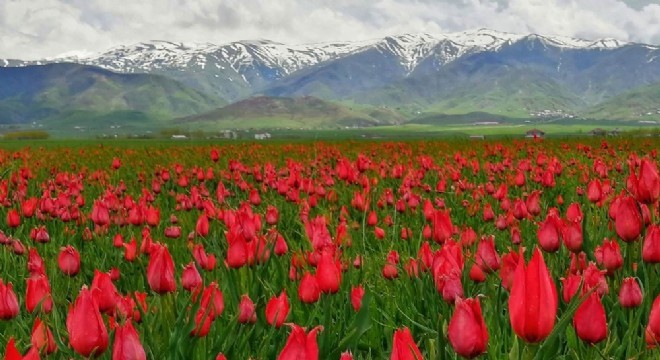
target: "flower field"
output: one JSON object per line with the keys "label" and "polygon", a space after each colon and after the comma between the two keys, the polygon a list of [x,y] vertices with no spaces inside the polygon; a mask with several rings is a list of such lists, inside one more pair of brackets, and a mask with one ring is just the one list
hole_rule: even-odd
{"label": "flower field", "polygon": [[95,145],[57,144],[0,150],[0,351],[6,359],[426,359],[658,359],[660,336],[660,184],[657,139],[601,139],[483,142],[349,142],[148,144],[139,142]]}

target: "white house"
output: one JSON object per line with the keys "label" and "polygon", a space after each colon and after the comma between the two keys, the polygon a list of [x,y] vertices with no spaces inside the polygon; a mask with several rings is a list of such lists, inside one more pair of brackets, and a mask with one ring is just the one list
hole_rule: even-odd
{"label": "white house", "polygon": [[256,140],[263,140],[271,138],[271,134],[269,133],[258,133],[253,135]]}

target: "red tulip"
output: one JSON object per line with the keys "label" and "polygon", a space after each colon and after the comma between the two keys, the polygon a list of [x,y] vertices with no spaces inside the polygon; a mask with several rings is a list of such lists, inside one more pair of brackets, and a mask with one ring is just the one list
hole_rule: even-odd
{"label": "red tulip", "polygon": [[91,290],[99,307],[99,311],[105,313],[112,313],[114,310],[119,298],[119,294],[108,273],[107,273],[96,270],[94,272],[94,277],[91,286]]}
{"label": "red tulip", "polygon": [[112,351],[112,360],[146,360],[146,354],[139,338],[139,334],[133,326],[131,321],[127,321],[125,324],[118,326],[115,331],[114,340]]}
{"label": "red tulip", "polygon": [[365,293],[365,291],[362,285],[357,285],[359,286],[351,288],[350,298],[353,309],[357,312],[359,311],[362,305],[362,300]]}
{"label": "red tulip", "polygon": [[31,339],[31,343],[33,347],[43,354],[47,355],[53,353],[57,350],[57,346],[54,340],[53,334],[46,324],[45,324],[38,318],[36,318],[32,329]]}
{"label": "red tulip", "polygon": [[566,214],[566,219],[570,222],[581,222],[583,218],[583,214],[579,203],[571,203],[568,208]]}
{"label": "red tulip", "polygon": [[389,262],[388,262],[383,266],[382,273],[382,274],[384,278],[389,280],[394,279],[398,277],[398,270],[396,265]]}
{"label": "red tulip", "polygon": [[116,170],[120,168],[121,166],[121,160],[119,158],[115,157],[114,157],[112,161],[112,166],[111,164],[112,169]]}
{"label": "red tulip", "polygon": [[535,190],[530,194],[526,200],[526,205],[528,213],[532,215],[532,216],[536,216],[540,214],[541,213],[541,209],[540,198],[541,193],[539,190]]}
{"label": "red tulip", "polygon": [[189,263],[189,264],[185,266],[181,276],[182,287],[189,292],[202,286],[203,281],[193,261]]}
{"label": "red tulip", "polygon": [[33,197],[28,199],[24,200],[21,206],[22,216],[27,218],[31,218],[34,215],[37,208],[38,203],[39,199]]}
{"label": "red tulip", "polygon": [[71,276],[75,276],[79,272],[80,268],[80,255],[76,249],[70,245],[69,245],[64,248],[62,248],[58,257],[58,266],[61,271],[66,275]]}
{"label": "red tulip", "polygon": [[284,289],[278,297],[273,296],[268,302],[265,311],[266,318],[267,322],[271,325],[279,328],[283,324],[287,317],[289,313],[290,309],[289,301],[286,293]]}
{"label": "red tulip", "polygon": [[433,240],[439,243],[443,243],[447,239],[451,238],[453,231],[453,227],[450,216],[449,211],[437,210],[433,215],[432,221],[433,233]]}
{"label": "red tulip", "polygon": [[275,206],[269,205],[266,210],[265,220],[268,225],[276,225],[279,219],[279,212],[277,208]]}
{"label": "red tulip", "polygon": [[97,302],[91,292],[84,286],[69,311],[66,322],[67,330],[69,334],[69,342],[75,351],[84,357],[97,356],[101,354],[107,349],[109,340],[107,330],[99,311]]}
{"label": "red tulip", "polygon": [[24,358],[23,357],[15,345],[15,341],[13,337],[10,337],[10,338],[6,346],[4,360],[21,360]]}
{"label": "red tulip", "polygon": [[594,344],[604,340],[607,336],[607,321],[605,311],[598,293],[594,291],[591,294],[587,295],[587,299],[578,307],[574,315],[573,321],[573,325],[579,338],[587,343]]}
{"label": "red tulip", "polygon": [[536,343],[546,338],[554,327],[558,305],[558,299],[556,286],[549,273],[540,251],[536,248],[527,268],[522,257],[519,262],[514,277],[509,300],[509,313],[512,326],[515,333],[527,342]]}
{"label": "red tulip", "polygon": [[611,274],[615,271],[623,266],[623,259],[618,242],[615,240],[608,241],[606,238],[603,242],[602,246],[597,246],[594,251],[594,255],[596,259],[598,264],[603,266]]}
{"label": "red tulip", "polygon": [[656,346],[659,341],[660,343],[660,294],[654,299],[649,316],[648,326],[646,331],[647,337],[647,344],[652,347]]}
{"label": "red tulip", "polygon": [[468,358],[473,358],[485,352],[488,341],[488,331],[482,313],[480,303],[478,298],[472,299],[469,298],[464,300],[457,300],[454,313],[449,323],[448,330],[448,337],[454,351],[461,356]]}
{"label": "red tulip", "polygon": [[641,288],[639,284],[635,278],[631,277],[628,277],[623,279],[619,294],[619,302],[623,308],[634,308],[640,306],[643,300],[643,296]]}
{"label": "red tulip", "polygon": [[0,320],[9,320],[15,318],[19,313],[19,306],[16,294],[13,290],[13,286],[11,282],[10,282],[5,285],[0,278]]}
{"label": "red tulip", "polygon": [[150,288],[158,294],[164,294],[170,292],[174,292],[176,289],[176,285],[174,275],[174,264],[170,254],[166,246],[160,245],[155,251],[151,253],[150,259],[147,269],[147,278]]}
{"label": "red tulip", "polygon": [[600,269],[592,262],[590,262],[586,269],[583,272],[584,284],[585,284],[584,288],[597,288],[597,293],[601,296],[609,292],[609,287],[606,280],[605,275],[606,271]]}
{"label": "red tulip", "polygon": [[298,294],[299,298],[303,303],[307,303],[309,304],[317,302],[319,300],[321,292],[316,277],[308,272],[305,272],[300,283],[298,290]]}
{"label": "red tulip", "polygon": [[645,204],[652,204],[658,201],[660,197],[660,176],[655,162],[647,158],[642,158],[640,165],[640,170],[636,186],[637,190],[636,195],[638,201]]}
{"label": "red tulip", "polygon": [[572,299],[577,293],[580,288],[582,281],[582,276],[574,274],[570,274],[565,278],[561,278],[562,286],[562,298],[565,303],[569,303]]}
{"label": "red tulip", "polygon": [[292,330],[284,347],[277,358],[279,360],[318,360],[319,356],[318,352],[319,352],[316,338],[318,332],[323,330],[323,326],[318,326],[314,328],[308,333],[306,333],[305,329],[295,324],[291,324]]}
{"label": "red tulip", "polygon": [[104,226],[110,224],[110,216],[109,211],[107,207],[103,202],[99,201],[95,201],[92,210],[91,218],[94,224],[98,226]]}
{"label": "red tulip", "polygon": [[481,269],[487,273],[496,272],[500,267],[500,258],[495,248],[494,236],[487,236],[482,238],[478,245],[475,258],[475,262],[479,265]]}
{"label": "red tulip", "polygon": [[582,225],[580,222],[569,222],[564,223],[562,230],[562,237],[565,245],[568,250],[572,252],[581,252],[583,242]]}
{"label": "red tulip", "polygon": [[43,260],[35,248],[30,248],[28,254],[28,258],[27,267],[29,272],[31,276],[46,275],[45,268],[45,264]]}
{"label": "red tulip", "polygon": [[518,264],[520,258],[520,254],[514,250],[510,250],[510,251],[502,256],[502,265],[499,272],[500,278],[502,282],[502,286],[507,290],[510,290]]}
{"label": "red tulip", "polygon": [[196,224],[195,231],[195,232],[198,236],[205,237],[208,235],[209,231],[209,221],[207,215],[203,212],[199,217]]}
{"label": "red tulip", "polygon": [[200,306],[200,310],[209,315],[213,319],[220,316],[224,310],[224,298],[222,293],[218,286],[217,282],[213,281],[204,290],[202,294]]}
{"label": "red tulip", "polygon": [[26,300],[26,304],[27,310],[31,313],[39,308],[42,312],[47,313],[52,312],[53,302],[51,292],[50,284],[47,277],[44,275],[38,275],[34,276],[30,276],[27,281]]}
{"label": "red tulip", "polygon": [[642,254],[642,258],[644,262],[651,263],[660,263],[660,226],[653,224],[647,228],[643,244]]}
{"label": "red tulip", "polygon": [[410,331],[407,327],[396,330],[393,336],[393,340],[392,351],[391,355],[390,360],[423,360],[422,355],[413,338]]}
{"label": "red tulip", "polygon": [[615,227],[617,235],[625,242],[631,242],[636,240],[639,236],[643,228],[643,222],[638,205],[634,198],[630,196],[624,196],[619,202],[619,204],[616,210]]}
{"label": "red tulip", "polygon": [[217,162],[219,160],[220,156],[219,152],[218,150],[214,148],[215,149],[211,149],[210,153],[210,157],[213,162]]}
{"label": "red tulip", "polygon": [[590,202],[595,203],[601,200],[602,194],[602,189],[600,181],[598,179],[594,179],[589,182],[589,183],[587,187],[587,197]]}
{"label": "red tulip", "polygon": [[316,277],[320,290],[325,293],[336,293],[339,289],[341,282],[342,275],[339,261],[335,261],[333,252],[326,249],[321,252],[321,257],[317,266]]}
{"label": "red tulip", "polygon": [[544,251],[549,252],[556,252],[559,248],[561,244],[561,231],[562,227],[561,220],[555,215],[549,214],[539,227],[537,234],[540,246]]}
{"label": "red tulip", "polygon": [[248,246],[247,242],[243,236],[231,229],[227,234],[227,240],[229,244],[227,251],[226,260],[228,265],[232,268],[239,268],[247,264],[248,260]]}
{"label": "red tulip", "polygon": [[11,228],[15,228],[21,225],[21,221],[20,215],[17,210],[13,209],[12,209],[8,211],[7,216],[7,225]]}
{"label": "red tulip", "polygon": [[339,360],[352,360],[354,359],[352,353],[349,351],[345,352],[342,352]]}
{"label": "red tulip", "polygon": [[470,270],[469,276],[472,281],[479,283],[484,282],[486,279],[486,275],[481,268],[481,267],[474,263]]}
{"label": "red tulip", "polygon": [[239,312],[238,319],[239,323],[255,323],[257,319],[255,305],[248,295],[244,294],[241,298],[239,305]]}
{"label": "red tulip", "polygon": [[420,268],[419,263],[420,263],[417,259],[411,258],[409,258],[404,265],[404,269],[409,278],[418,278],[419,276]]}

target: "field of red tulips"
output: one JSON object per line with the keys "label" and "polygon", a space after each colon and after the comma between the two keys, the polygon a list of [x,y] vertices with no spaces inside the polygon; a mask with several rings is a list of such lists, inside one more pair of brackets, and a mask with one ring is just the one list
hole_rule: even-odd
{"label": "field of red tulips", "polygon": [[624,138],[553,141],[455,142],[339,142],[179,144],[107,143],[97,145],[57,144],[0,150],[0,350],[6,359],[353,359],[658,359],[660,338],[660,203],[657,140]]}

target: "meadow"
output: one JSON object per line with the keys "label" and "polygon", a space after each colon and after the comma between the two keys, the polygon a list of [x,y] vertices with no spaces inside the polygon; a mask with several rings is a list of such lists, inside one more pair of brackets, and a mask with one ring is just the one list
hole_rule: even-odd
{"label": "meadow", "polygon": [[57,141],[0,144],[0,345],[6,359],[420,359],[659,359],[657,344],[660,339],[660,289],[658,277],[660,258],[660,178],[658,174],[658,138],[619,138],[529,139],[472,141],[456,140],[235,142],[109,141],[100,143]]}

